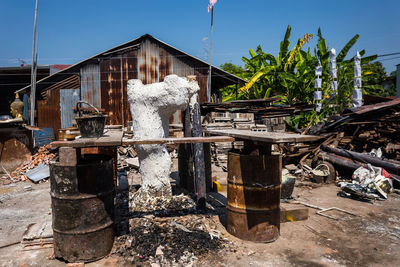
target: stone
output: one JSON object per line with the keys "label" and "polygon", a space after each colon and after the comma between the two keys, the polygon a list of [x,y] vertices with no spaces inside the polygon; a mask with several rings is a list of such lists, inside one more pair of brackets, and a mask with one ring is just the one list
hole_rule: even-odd
{"label": "stone", "polygon": [[60,147],[59,150],[59,162],[60,166],[76,166],[77,164],[77,157],[76,150],[75,148],[67,147]]}
{"label": "stone", "polygon": [[299,169],[298,168],[297,166],[293,164],[288,164],[290,165],[285,165],[284,168],[286,168],[289,172],[293,172]]}

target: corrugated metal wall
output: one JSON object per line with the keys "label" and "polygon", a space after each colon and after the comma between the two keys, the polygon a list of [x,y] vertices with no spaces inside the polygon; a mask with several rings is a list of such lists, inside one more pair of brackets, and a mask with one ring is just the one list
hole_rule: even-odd
{"label": "corrugated metal wall", "polygon": [[[136,50],[129,50],[125,52],[110,54],[108,58],[103,58],[100,63],[101,97],[102,109],[103,107],[108,115],[107,124],[122,124],[126,126],[131,117],[127,94],[127,80],[136,78],[141,79],[144,84],[148,84],[163,81],[166,75],[175,74],[184,77],[191,75],[196,75],[201,89],[199,95],[201,102],[205,102],[207,98],[206,88],[207,86],[207,68],[203,66],[197,65],[195,61],[168,48],[159,43],[146,38]],[[177,111],[171,119],[171,123],[180,123],[182,120],[180,111]]]}
{"label": "corrugated metal wall", "polygon": [[38,127],[43,128],[53,128],[55,135],[57,135],[58,131],[61,127],[61,117],[59,101],[60,101],[60,93],[59,89],[57,90],[51,90],[47,92],[47,99],[45,100],[37,101],[38,121]]}
{"label": "corrugated metal wall", "polygon": [[[145,84],[163,81],[165,76],[172,74],[176,74],[180,76],[196,75],[200,88],[199,97],[201,102],[207,102],[207,79],[208,67],[205,65],[183,54],[152,39],[145,38],[138,47],[128,48],[125,50],[118,49],[115,53],[109,52],[107,57],[100,57],[100,64],[89,63],[83,64],[80,70],[81,82],[78,75],[74,75],[56,84],[49,86],[46,90],[42,91],[42,97],[46,100],[38,102],[38,123],[39,127],[53,127],[56,135],[61,127],[60,96],[59,90],[67,88],[76,89],[80,88],[81,92],[81,99],[88,101],[98,107],[103,108],[108,116],[107,124],[122,125],[126,126],[131,117],[127,94],[127,81],[130,79],[139,78]],[[171,123],[180,123],[182,120],[180,110],[170,119]]]}
{"label": "corrugated metal wall", "polygon": [[88,102],[96,107],[101,107],[101,92],[100,73],[100,69],[99,64],[86,64],[80,69],[81,81],[80,87],[81,91],[81,99]]}
{"label": "corrugated metal wall", "polygon": [[100,61],[101,94],[102,109],[103,107],[108,115],[107,124],[122,125],[126,126],[128,121],[131,120],[130,111],[127,96],[127,81],[130,79],[137,78],[137,51],[135,50],[123,54],[115,55],[105,58]]}
{"label": "corrugated metal wall", "polygon": [[73,109],[76,105],[76,103],[80,100],[79,89],[61,89],[60,92],[60,104],[61,124],[61,128],[65,128],[73,126],[73,122],[76,115]]}
{"label": "corrugated metal wall", "polygon": [[58,130],[61,129],[61,123],[60,100],[60,89],[63,88],[79,89],[80,85],[79,79],[79,75],[72,75],[72,76],[60,82],[50,85],[47,90],[42,91],[41,95],[44,100],[37,101],[37,117],[38,127],[45,128],[53,128],[55,136],[58,137]]}

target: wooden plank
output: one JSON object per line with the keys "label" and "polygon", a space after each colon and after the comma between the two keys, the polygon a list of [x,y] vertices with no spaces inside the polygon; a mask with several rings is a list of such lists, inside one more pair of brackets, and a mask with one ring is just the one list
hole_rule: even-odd
{"label": "wooden plank", "polygon": [[118,146],[122,145],[122,141],[123,133],[122,131],[112,130],[105,130],[104,134],[102,137],[96,138],[80,138],[73,141],[57,141],[50,143],[54,147],[72,147],[76,148],[89,147],[114,146]]}
{"label": "wooden plank", "polygon": [[293,208],[285,207],[285,208],[281,206],[280,219],[280,221],[281,223],[298,221],[307,220],[309,216],[309,209],[307,208]]}
{"label": "wooden plank", "polygon": [[320,140],[322,137],[321,136],[303,135],[292,133],[268,132],[261,132],[248,130],[226,129],[220,130],[207,130],[204,132],[210,135],[226,136],[230,136],[238,139],[255,141],[274,144],[283,143],[289,143],[310,142]]}
{"label": "wooden plank", "polygon": [[232,142],[236,140],[232,137],[226,136],[215,136],[213,137],[192,137],[174,138],[170,138],[148,139],[131,139],[125,138],[122,140],[122,144],[125,145],[149,144],[173,144],[194,143],[204,143],[225,142]]}

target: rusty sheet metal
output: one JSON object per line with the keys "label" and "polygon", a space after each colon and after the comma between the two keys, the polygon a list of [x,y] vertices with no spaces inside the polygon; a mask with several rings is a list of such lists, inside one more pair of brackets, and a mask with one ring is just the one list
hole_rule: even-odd
{"label": "rusty sheet metal", "polygon": [[80,80],[79,75],[73,75],[59,82],[53,84],[49,84],[49,85],[46,89],[46,90],[41,91],[41,95],[44,100],[46,100],[52,90],[57,90],[66,88],[75,89],[79,89],[80,87]]}
{"label": "rusty sheet metal", "polygon": [[127,126],[127,122],[131,120],[130,110],[128,101],[127,90],[127,81],[130,79],[137,78],[137,50],[132,50],[119,55],[104,59],[100,62],[101,92],[101,98],[102,108],[104,108],[108,116],[107,124]]}
{"label": "rusty sheet metal", "polygon": [[281,157],[278,155],[267,156],[269,155],[245,155],[229,152],[228,159],[228,182],[227,205],[227,231],[237,237],[245,240],[257,242],[270,242],[274,241],[279,237],[280,221],[280,201],[281,179]]}
{"label": "rusty sheet metal", "polygon": [[38,127],[43,128],[53,128],[54,132],[58,137],[58,130],[61,129],[61,124],[60,99],[60,91],[61,90],[57,89],[47,91],[47,99],[45,100],[38,101],[37,104]]}
{"label": "rusty sheet metal", "polygon": [[377,112],[383,110],[397,106],[400,106],[400,98],[398,98],[393,100],[376,104],[362,106],[358,108],[352,108],[351,110],[354,114],[361,115],[365,115],[371,113]]}
{"label": "rusty sheet metal", "polygon": [[54,253],[56,257],[62,258],[70,262],[84,261],[85,262],[96,260],[105,256],[111,251],[114,239],[114,199],[113,166],[111,157],[103,155],[86,155],[80,160],[77,167],[62,166],[58,163],[54,163],[50,165],[51,199],[52,197],[52,224],[54,235]]}
{"label": "rusty sheet metal", "polygon": [[138,63],[139,69],[138,78],[141,79],[144,84],[149,84],[159,82],[159,67],[158,69],[159,61],[158,44],[154,43],[147,39],[145,39],[142,43],[138,52]]}
{"label": "rusty sheet metal", "polygon": [[87,64],[82,66],[80,70],[81,80],[80,86],[81,94],[81,100],[86,101],[96,107],[101,107],[101,98],[100,69],[99,64]]}
{"label": "rusty sheet metal", "polygon": [[60,92],[60,104],[61,124],[61,128],[63,128],[72,127],[75,116],[77,116],[73,109],[76,105],[76,103],[80,100],[79,89],[61,89]]}
{"label": "rusty sheet metal", "polygon": [[127,83],[129,79],[137,79],[138,75],[137,65],[138,59],[137,61],[138,52],[139,51],[135,50],[128,53],[123,54],[122,57],[122,76],[123,100],[124,122],[124,126],[127,126],[128,122],[132,120],[130,110],[127,93]]}
{"label": "rusty sheet metal", "polygon": [[[25,161],[30,160],[31,154],[33,147],[32,132],[24,128],[14,127],[9,127],[5,128],[0,128],[0,162],[3,167],[9,172],[13,171],[18,167]],[[4,171],[0,167],[0,172]]]}
{"label": "rusty sheet metal", "polygon": [[199,102],[202,103],[208,102],[207,94],[207,90],[208,76],[207,72],[203,69],[199,67],[198,66],[195,70],[194,75],[196,75],[196,79],[198,83],[200,88],[199,95]]}
{"label": "rusty sheet metal", "polygon": [[105,59],[101,60],[100,65],[101,89],[101,98],[102,108],[104,108],[108,116],[106,123],[112,125],[118,125],[123,124],[122,94],[123,86],[122,88],[121,71],[121,57],[119,56],[117,57],[112,57]]}

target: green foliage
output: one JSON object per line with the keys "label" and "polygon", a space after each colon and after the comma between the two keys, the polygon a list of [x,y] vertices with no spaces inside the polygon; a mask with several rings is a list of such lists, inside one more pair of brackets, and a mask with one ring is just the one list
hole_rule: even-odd
{"label": "green foliage", "polygon": [[[384,68],[380,62],[375,62],[364,65],[362,70],[363,86],[364,91],[369,94],[374,95],[387,97],[388,96],[394,96],[396,93],[394,82],[390,82],[396,80],[388,78]],[[385,89],[384,84],[386,80],[389,80],[389,84],[389,88]]]}
{"label": "green foliage", "polygon": [[[338,53],[337,59],[338,77],[338,94],[332,99],[330,87],[331,78],[329,72],[329,47],[319,28],[317,33],[318,41],[313,49],[308,48],[305,52],[303,47],[314,35],[306,34],[290,49],[291,26],[288,26],[283,39],[280,43],[280,50],[276,57],[271,54],[265,53],[259,45],[255,51],[250,48],[249,53],[250,57],[242,57],[244,68],[228,63],[220,66],[225,70],[245,79],[249,82],[237,92],[232,87],[223,89],[223,100],[266,98],[272,96],[282,96],[281,104],[313,103],[315,68],[320,60],[323,70],[322,79],[323,83],[321,89],[325,98],[322,102],[323,108],[321,113],[309,112],[292,118],[292,122],[288,121],[288,125],[298,128],[317,123],[330,114],[341,111],[351,103],[353,87],[354,71],[354,57],[346,59],[349,52],[360,37],[357,33]],[[393,94],[391,90],[383,90],[382,84],[385,74],[382,65],[371,63],[377,56],[365,56],[365,50],[361,50],[364,92],[382,95]]]}
{"label": "green foliage", "polygon": [[[241,78],[245,79],[249,79],[251,76],[250,72],[248,71],[242,67],[231,63],[226,63],[220,66],[223,70],[233,74]],[[236,100],[237,98],[236,91],[237,93],[238,87],[235,85],[230,85],[221,90],[222,94],[222,97],[223,101],[229,101]]]}

